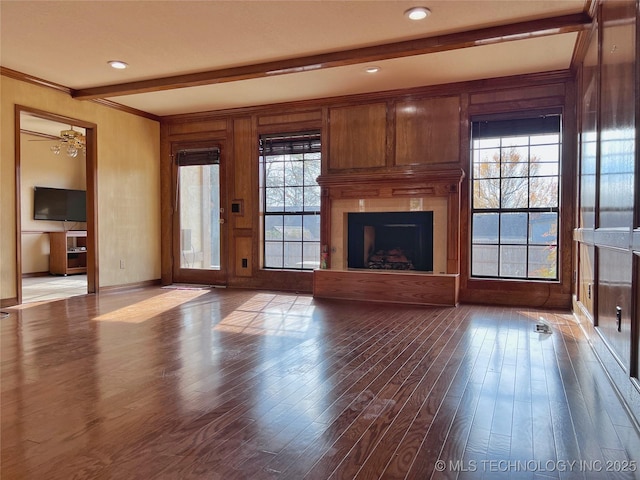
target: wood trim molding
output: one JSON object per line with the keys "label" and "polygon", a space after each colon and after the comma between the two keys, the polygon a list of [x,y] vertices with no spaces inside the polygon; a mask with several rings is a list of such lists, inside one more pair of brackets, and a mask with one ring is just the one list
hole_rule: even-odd
{"label": "wood trim molding", "polygon": [[117,103],[106,99],[101,98],[91,100],[95,103],[124,112],[132,114],[141,117],[160,122],[161,118],[158,116],[150,113]]}
{"label": "wood trim molding", "polygon": [[[31,75],[0,66],[0,75],[20,81],[51,89],[70,96],[73,96],[74,89]],[[105,99],[100,98],[92,100],[98,104],[121,111],[160,122],[160,117],[150,113],[130,107]]]}
{"label": "wood trim molding", "polygon": [[0,308],[3,308],[15,306],[19,304],[17,297],[11,297],[13,298],[8,298],[0,299]]}
{"label": "wood trim molding", "polygon": [[597,23],[595,13],[592,19],[594,19],[590,28],[582,30],[578,34],[578,38],[575,45],[570,65],[570,69],[575,73],[582,65],[586,56],[591,39],[593,35],[597,35]]}
{"label": "wood trim molding", "polygon": [[22,276],[23,279],[28,278],[48,277],[50,275],[49,271],[43,271],[39,272],[23,273]]}
{"label": "wood trim molding", "polygon": [[16,303],[22,303],[22,236],[21,232],[22,228],[21,209],[21,160],[22,156],[21,151],[21,133],[20,129],[21,121],[21,108],[15,104],[14,109],[14,174],[15,230],[15,275],[16,289]]}
{"label": "wood trim molding", "polygon": [[155,280],[150,280],[132,283],[127,284],[110,286],[106,286],[101,288],[101,294],[128,291],[141,288],[153,287],[161,285],[162,283],[160,279],[153,279]]}
{"label": "wood trim molding", "polygon": [[[396,190],[399,195],[411,193],[402,190],[420,188],[433,188],[435,193],[436,185],[454,184],[459,185],[465,175],[464,171],[458,167],[453,169],[429,170],[406,170],[394,172],[386,171],[382,173],[369,172],[363,173],[331,173],[319,176],[317,180],[321,187],[326,188],[343,187],[341,188],[364,187],[366,191],[376,191],[382,186],[397,186]],[[451,193],[447,190],[446,194]]]}
{"label": "wood trim molding", "polygon": [[98,293],[99,286],[98,244],[97,197],[97,125],[91,122],[69,117],[22,105],[15,104],[14,108],[15,160],[15,185],[16,195],[15,199],[16,219],[15,225],[16,231],[16,286],[18,303],[22,303],[22,292],[21,283],[22,273],[21,250],[21,196],[20,192],[21,180],[20,121],[21,113],[28,113],[45,119],[76,126],[86,129],[87,148],[86,157],[87,225],[87,279],[88,293]]}
{"label": "wood trim molding", "polygon": [[[640,0],[636,0],[636,20],[635,31],[636,38],[635,53],[636,57],[635,66],[635,84],[634,88],[635,92],[635,134],[636,132],[635,141],[635,155],[636,165],[640,165],[640,128],[637,127],[640,126],[640,62],[638,58],[640,55]],[[634,228],[636,229],[640,228],[640,203],[636,202],[635,206],[634,223]],[[635,192],[640,192],[640,176],[636,172],[635,179]],[[640,363],[640,359],[639,357],[638,363]]]}
{"label": "wood trim molding", "polygon": [[38,77],[0,66],[0,75],[15,79],[21,81],[52,89],[71,96],[72,89],[64,86]]}
{"label": "wood trim molding", "polygon": [[273,115],[275,111],[290,114],[293,110],[306,111],[313,108],[326,108],[344,105],[356,105],[362,103],[374,103],[378,101],[388,101],[394,99],[404,98],[446,96],[465,93],[477,93],[508,88],[522,88],[553,83],[564,83],[573,78],[573,74],[569,69],[554,71],[510,76],[425,86],[405,89],[398,89],[367,93],[280,103],[228,109],[179,114],[163,116],[162,120],[170,123],[184,121],[206,121],[216,118],[244,115]]}
{"label": "wood trim molding", "polygon": [[585,12],[577,14],[566,15],[456,33],[346,50],[335,52],[242,66],[124,83],[76,90],[72,92],[72,97],[80,99],[94,99],[206,85],[273,76],[356,64],[439,52],[470,47],[502,43],[516,40],[582,31],[591,24],[591,17]]}

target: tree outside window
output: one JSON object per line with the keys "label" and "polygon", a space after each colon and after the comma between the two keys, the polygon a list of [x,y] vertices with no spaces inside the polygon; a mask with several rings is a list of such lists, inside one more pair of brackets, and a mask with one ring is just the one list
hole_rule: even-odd
{"label": "tree outside window", "polygon": [[560,163],[560,116],[543,118],[521,119],[505,122],[473,122],[472,164],[471,275],[477,277],[552,280],[558,280],[558,254]]}
{"label": "tree outside window", "polygon": [[308,270],[318,268],[320,261],[320,188],[316,180],[321,171],[320,132],[306,132],[302,133],[261,136],[260,143],[260,158],[262,171],[264,230],[263,228],[264,268]]}

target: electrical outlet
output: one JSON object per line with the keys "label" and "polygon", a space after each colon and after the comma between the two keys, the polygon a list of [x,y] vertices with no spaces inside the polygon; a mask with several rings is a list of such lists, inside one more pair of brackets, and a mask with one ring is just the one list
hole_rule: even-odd
{"label": "electrical outlet", "polygon": [[125,262],[122,258],[120,261],[120,269],[125,269]]}

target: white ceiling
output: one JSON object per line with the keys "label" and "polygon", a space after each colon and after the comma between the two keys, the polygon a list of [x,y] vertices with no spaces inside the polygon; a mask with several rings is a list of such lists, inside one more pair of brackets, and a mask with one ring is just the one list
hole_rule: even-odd
{"label": "white ceiling", "polygon": [[[0,64],[4,67],[76,90],[292,59],[468,31],[584,12],[589,0],[450,0],[390,1],[384,0],[204,1],[55,1],[0,0]],[[578,33],[553,33],[501,43],[487,43],[442,52],[383,59],[374,62],[381,70],[376,74],[367,74],[363,71],[372,61],[292,73],[192,87],[106,97],[114,102],[159,116],[319,98],[565,69],[569,68]],[[410,21],[402,13],[416,4],[428,7],[433,13],[421,22]],[[106,64],[113,59],[126,61],[131,67],[117,72]]]}

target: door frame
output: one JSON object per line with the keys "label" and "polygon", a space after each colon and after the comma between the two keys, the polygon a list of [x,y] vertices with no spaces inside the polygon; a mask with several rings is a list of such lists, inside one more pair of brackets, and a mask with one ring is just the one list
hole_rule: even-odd
{"label": "door frame", "polygon": [[[184,283],[194,283],[223,286],[227,285],[229,274],[228,251],[228,207],[229,203],[227,189],[227,177],[228,173],[227,158],[227,142],[225,137],[217,137],[213,136],[206,139],[194,140],[176,140],[170,142],[171,174],[172,181],[171,190],[172,197],[171,201],[172,209],[172,269],[171,273],[173,282]],[[220,270],[204,269],[190,269],[182,268],[180,260],[181,233],[179,208],[180,202],[178,187],[178,166],[175,160],[176,153],[182,149],[215,147],[220,148],[220,171],[219,182],[220,208],[224,210],[219,215],[223,221],[220,226]]]}
{"label": "door frame", "polygon": [[97,124],[21,105],[16,104],[14,111],[15,175],[15,207],[16,249],[16,281],[17,303],[22,305],[22,253],[21,214],[22,210],[21,199],[21,114],[24,113],[44,119],[67,124],[83,128],[86,132],[86,185],[87,199],[86,204],[87,222],[87,294],[99,293],[98,264],[97,179]]}

